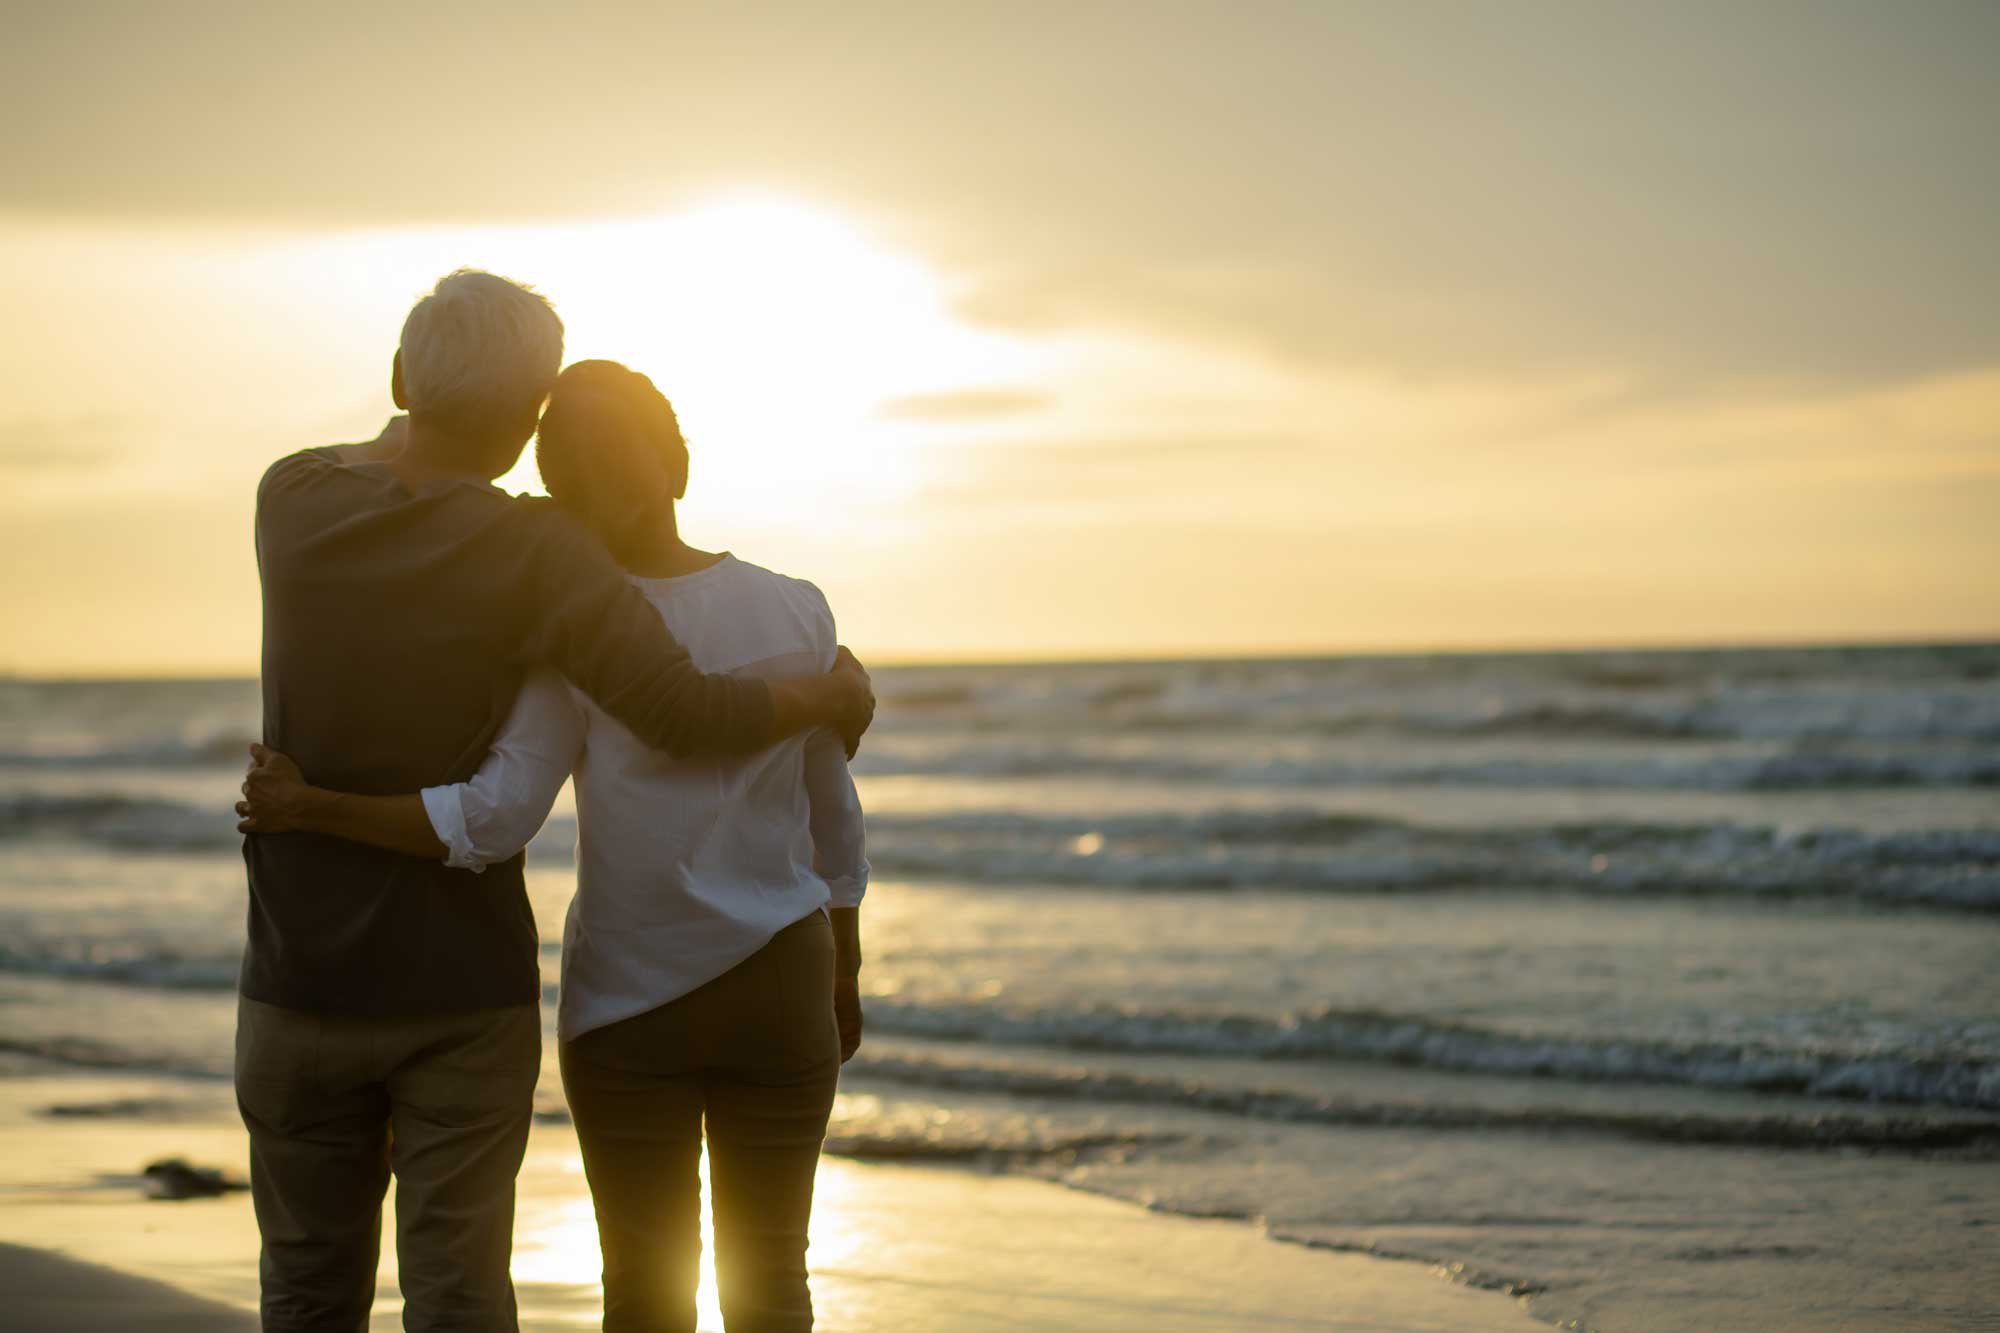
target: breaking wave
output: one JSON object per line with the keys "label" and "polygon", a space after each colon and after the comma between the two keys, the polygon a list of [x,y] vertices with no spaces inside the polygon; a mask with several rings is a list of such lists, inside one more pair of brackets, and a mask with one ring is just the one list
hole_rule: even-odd
{"label": "breaking wave", "polygon": [[[1765,898],[1842,895],[1880,905],[2000,912],[2000,829],[1943,829],[1884,832],[1717,823],[1685,824],[1608,821],[1514,827],[1445,827],[1311,810],[1217,810],[1186,815],[1050,816],[974,810],[932,815],[877,815],[869,817],[869,857],[879,873],[974,882],[1064,884],[1116,889],[1283,889],[1361,893],[1445,888],[1563,890],[1610,895],[1702,895]],[[110,795],[0,797],[0,837],[58,836],[128,851],[198,852],[234,849],[240,840],[230,813],[166,801]],[[529,853],[538,864],[567,864],[576,841],[575,820],[561,816],[547,826]]]}
{"label": "breaking wave", "polygon": [[1451,1072],[1582,1081],[1648,1083],[1859,1101],[2000,1111],[2000,1061],[1958,1052],[1853,1052],[1779,1049],[1760,1045],[1682,1044],[1643,1039],[1525,1035],[1383,1011],[1329,1010],[1284,1019],[1099,1010],[1013,1010],[977,1005],[919,1005],[882,998],[868,1001],[867,1020],[878,1031],[935,1038],[1099,1051],[1296,1060],[1345,1060],[1425,1067]]}
{"label": "breaking wave", "polygon": [[[864,1078],[952,1093],[995,1094],[1042,1099],[1162,1106],[1283,1122],[1359,1128],[1375,1127],[1458,1131],[1585,1132],[1664,1143],[1791,1149],[1859,1148],[1873,1151],[1956,1152],[2000,1159],[2000,1120],[1927,1116],[1880,1118],[1837,1114],[1742,1116],[1717,1114],[1603,1110],[1575,1107],[1491,1107],[1468,1103],[1362,1100],[1174,1078],[1076,1068],[1052,1070],[862,1055],[848,1069]],[[969,1156],[975,1145],[955,1145]]]}

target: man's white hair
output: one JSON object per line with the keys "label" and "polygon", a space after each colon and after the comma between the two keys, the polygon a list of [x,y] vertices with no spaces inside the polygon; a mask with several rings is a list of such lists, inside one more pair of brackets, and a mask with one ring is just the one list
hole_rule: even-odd
{"label": "man's white hair", "polygon": [[485,430],[530,416],[547,395],[561,367],[564,327],[549,301],[531,288],[481,270],[460,269],[444,277],[410,312],[402,329],[400,347],[403,389],[408,410],[463,430]]}

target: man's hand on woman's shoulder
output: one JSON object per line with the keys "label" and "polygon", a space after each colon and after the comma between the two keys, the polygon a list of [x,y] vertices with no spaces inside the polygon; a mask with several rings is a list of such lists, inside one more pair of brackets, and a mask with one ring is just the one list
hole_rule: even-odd
{"label": "man's hand on woman's shoulder", "polygon": [[850,693],[843,718],[836,725],[850,760],[857,754],[862,736],[872,723],[876,702],[869,674],[850,650],[842,644],[838,649],[831,675],[840,680]]}
{"label": "man's hand on woman's shoulder", "polygon": [[768,681],[772,723],[769,742],[825,726],[834,729],[841,737],[851,759],[874,715],[875,699],[868,673],[848,649],[839,647],[833,667],[824,674]]}

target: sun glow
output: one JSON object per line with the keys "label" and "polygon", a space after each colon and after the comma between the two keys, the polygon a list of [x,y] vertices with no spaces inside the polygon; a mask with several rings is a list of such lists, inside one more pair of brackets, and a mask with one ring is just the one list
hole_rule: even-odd
{"label": "sun glow", "polygon": [[[1019,373],[1029,354],[1011,340],[974,330],[951,317],[945,284],[921,259],[889,249],[834,213],[787,198],[748,195],[644,220],[481,233],[468,248],[472,262],[532,282],[555,300],[568,328],[566,359],[610,357],[651,375],[675,405],[695,457],[689,504],[695,512],[764,521],[794,519],[840,505],[906,496],[917,479],[918,441],[907,424],[883,419],[881,409],[890,399],[989,383]],[[536,489],[531,457],[502,483],[514,489]]]}
{"label": "sun glow", "polygon": [[[582,1191],[581,1158],[572,1153],[532,1164],[530,1170],[554,1170],[562,1186],[546,1193],[529,1190],[524,1198],[511,1268],[515,1282],[545,1288],[535,1299],[547,1305],[552,1289],[567,1289],[580,1313],[577,1324],[595,1326],[601,1305],[602,1259],[591,1200]],[[868,1248],[874,1238],[862,1233],[862,1216],[853,1199],[854,1176],[831,1170],[821,1174],[815,1188],[810,1254],[812,1270],[839,1269]],[[715,1269],[715,1246],[708,1151],[704,1144],[698,1168],[701,1215],[700,1283],[697,1294],[698,1329],[703,1333],[721,1333],[723,1326]],[[384,1262],[393,1266],[392,1250]]]}

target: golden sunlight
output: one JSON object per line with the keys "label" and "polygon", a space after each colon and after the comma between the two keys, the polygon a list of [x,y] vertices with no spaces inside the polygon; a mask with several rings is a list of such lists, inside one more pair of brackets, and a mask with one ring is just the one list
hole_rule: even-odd
{"label": "golden sunlight", "polygon": [[[602,1260],[593,1207],[589,1196],[581,1192],[565,1196],[560,1204],[519,1220],[511,1268],[516,1283],[550,1284],[601,1291]],[[723,1329],[715,1275],[713,1222],[709,1207],[710,1193],[708,1153],[704,1145],[699,1165],[701,1221],[701,1276],[697,1299],[698,1328],[704,1333]],[[580,1180],[582,1173],[581,1157],[572,1155],[567,1165]]]}
{"label": "golden sunlight", "polygon": [[[951,316],[945,284],[920,258],[880,245],[848,218],[780,196],[739,196],[653,219],[493,232],[466,249],[471,261],[532,282],[555,298],[568,330],[568,360],[608,357],[650,374],[674,402],[696,457],[690,504],[701,513],[791,519],[846,504],[905,496],[917,478],[912,428],[880,419],[880,408],[894,398],[970,388],[1029,372],[1034,356],[1022,343],[969,328]],[[531,457],[502,483],[514,489],[536,489]]]}
{"label": "golden sunlight", "polygon": [[[1537,1323],[1736,1332],[1862,1324],[2000,1330],[2000,327],[2000,3],[1930,3],[746,4],[452,0],[395,6],[202,2],[20,4],[1,53],[0,212],[0,1330],[254,1329],[264,1308],[350,1329],[463,1323],[568,1333],[632,1323],[725,1333],[718,1257],[736,1327],[1183,1333],[1339,1327],[1473,1333]],[[448,1095],[478,1132],[398,1134],[382,1224],[380,1145]],[[339,1125],[295,1124],[337,1074]],[[786,683],[845,644],[866,667]],[[730,1070],[690,1114],[685,1083]]]}
{"label": "golden sunlight", "polygon": [[[601,1257],[592,1203],[582,1188],[582,1159],[572,1152],[562,1164],[563,1187],[543,1192],[530,1191],[523,1201],[511,1268],[516,1283],[553,1285],[588,1291],[592,1300],[601,1299]],[[839,1267],[867,1245],[869,1238],[858,1234],[851,1196],[853,1177],[838,1173],[823,1174],[816,1185],[811,1259],[814,1270]],[[704,1145],[699,1166],[701,1211],[701,1273],[697,1299],[698,1328],[704,1333],[718,1333],[723,1327],[714,1263],[715,1250],[708,1151]],[[393,1273],[393,1253],[385,1256],[385,1273]]]}

